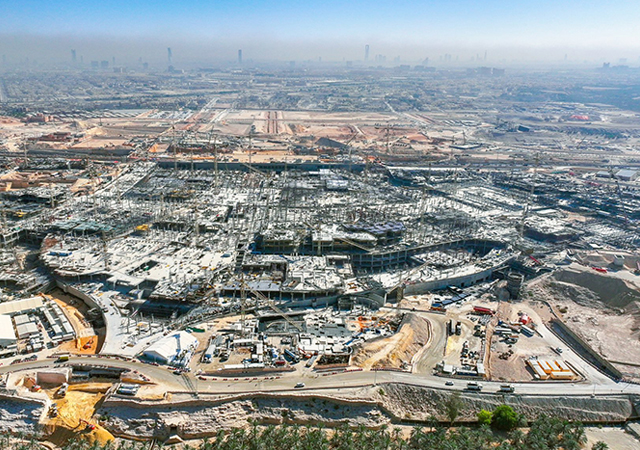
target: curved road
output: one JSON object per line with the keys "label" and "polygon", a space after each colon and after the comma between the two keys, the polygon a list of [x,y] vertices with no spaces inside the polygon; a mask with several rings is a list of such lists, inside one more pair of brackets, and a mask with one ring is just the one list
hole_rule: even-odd
{"label": "curved road", "polygon": [[[291,374],[274,379],[265,379],[264,377],[228,378],[226,382],[219,378],[204,381],[189,373],[179,376],[166,368],[133,361],[93,357],[70,358],[69,363],[80,363],[102,365],[136,370],[148,376],[155,382],[167,387],[167,391],[190,391],[183,377],[188,377],[199,393],[220,394],[289,391],[305,391],[319,389],[337,390],[365,386],[372,386],[384,383],[402,383],[429,388],[457,391],[465,390],[467,381],[454,379],[454,386],[444,386],[449,379],[429,374],[421,374],[385,371],[371,372],[361,371],[345,372],[324,376],[317,374],[302,377]],[[617,383],[610,380],[605,384],[548,382],[511,383],[516,394],[560,396],[585,395],[640,394],[640,385]],[[60,365],[51,360],[43,360],[0,367],[0,373],[5,373]],[[483,393],[496,393],[502,383],[494,382],[483,382]],[[295,389],[294,384],[303,380],[306,386],[302,389]]]}

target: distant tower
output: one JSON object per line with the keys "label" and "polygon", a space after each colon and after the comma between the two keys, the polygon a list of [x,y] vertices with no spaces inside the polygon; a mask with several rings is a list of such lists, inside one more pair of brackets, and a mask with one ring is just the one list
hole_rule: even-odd
{"label": "distant tower", "polygon": [[240,49],[238,50],[238,54],[237,58],[238,64],[242,64],[242,49]]}
{"label": "distant tower", "polygon": [[116,67],[115,66],[116,64],[116,60],[114,55],[112,58],[112,66]]}
{"label": "distant tower", "polygon": [[365,46],[365,55],[364,59],[366,63],[369,59],[369,52],[370,48],[368,44],[366,45]]}
{"label": "distant tower", "polygon": [[488,60],[487,59],[487,51],[485,51],[484,56],[484,61]]}
{"label": "distant tower", "polygon": [[75,63],[77,62],[76,51],[75,49],[71,49],[71,55],[72,63],[76,64]]}
{"label": "distant tower", "polygon": [[172,63],[172,51],[170,47],[168,49],[167,47],[168,60],[168,64],[171,65]]}

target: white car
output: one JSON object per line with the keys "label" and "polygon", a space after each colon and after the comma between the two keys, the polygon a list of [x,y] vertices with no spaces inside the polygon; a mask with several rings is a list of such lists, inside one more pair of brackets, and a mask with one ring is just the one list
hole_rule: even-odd
{"label": "white car", "polygon": [[305,387],[305,383],[301,382],[298,382],[295,386],[295,388],[303,388]]}

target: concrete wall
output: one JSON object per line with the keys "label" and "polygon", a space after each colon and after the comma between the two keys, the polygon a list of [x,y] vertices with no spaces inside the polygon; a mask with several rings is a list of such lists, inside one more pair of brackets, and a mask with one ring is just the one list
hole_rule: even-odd
{"label": "concrete wall", "polygon": [[558,327],[562,332],[575,342],[567,342],[566,336],[558,336],[571,347],[575,347],[576,346],[571,344],[576,344],[580,346],[581,353],[586,353],[602,367],[595,366],[608,376],[617,379],[623,379],[623,374],[607,360],[598,353],[585,341],[574,332],[561,320],[556,318],[551,321],[552,326],[550,327],[553,332],[558,335],[557,330],[553,330],[554,326]]}
{"label": "concrete wall", "polygon": [[56,280],[56,285],[66,293],[70,294],[82,300],[91,308],[97,308],[101,309],[101,307],[96,301],[93,297],[81,291],[76,288],[65,283],[59,280]]}
{"label": "concrete wall", "polygon": [[70,376],[70,372],[71,372],[69,368],[61,368],[59,369],[41,370],[37,372],[36,376],[38,384],[60,385],[64,383],[68,383]]}
{"label": "concrete wall", "polygon": [[[409,285],[406,286],[404,291],[405,295],[416,295],[425,293],[429,291],[441,289],[445,288],[449,286],[467,287],[484,280],[488,280],[498,267],[493,267],[471,274],[456,276]],[[500,264],[500,268],[505,264]]]}

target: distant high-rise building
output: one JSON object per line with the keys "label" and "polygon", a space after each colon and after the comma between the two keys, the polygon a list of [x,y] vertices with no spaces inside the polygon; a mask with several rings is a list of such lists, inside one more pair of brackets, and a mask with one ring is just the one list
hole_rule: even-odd
{"label": "distant high-rise building", "polygon": [[505,73],[505,69],[493,68],[492,73],[493,76],[503,76]]}
{"label": "distant high-rise building", "polygon": [[238,52],[237,60],[238,64],[242,64],[242,49],[239,49]]}
{"label": "distant high-rise building", "polygon": [[99,67],[99,61],[91,61],[91,65],[92,69],[98,69]]}
{"label": "distant high-rise building", "polygon": [[488,60],[487,59],[487,51],[485,51],[484,56],[484,61]]}
{"label": "distant high-rise building", "polygon": [[71,58],[73,63],[75,64],[77,60],[76,57],[76,51],[75,49],[71,49]]}
{"label": "distant high-rise building", "polygon": [[172,51],[170,47],[168,49],[167,47],[168,63],[170,66],[172,63]]}
{"label": "distant high-rise building", "polygon": [[108,60],[105,60],[101,61],[100,65],[102,69],[108,69],[109,67],[109,62]]}
{"label": "distant high-rise building", "polygon": [[365,46],[365,54],[364,59],[366,63],[369,59],[369,54],[370,48],[368,44],[366,45]]}
{"label": "distant high-rise building", "polygon": [[112,66],[115,66],[116,64],[116,60],[114,55],[112,58]]}

